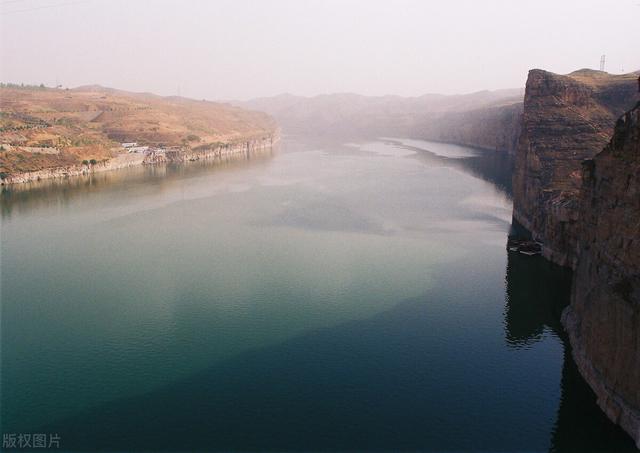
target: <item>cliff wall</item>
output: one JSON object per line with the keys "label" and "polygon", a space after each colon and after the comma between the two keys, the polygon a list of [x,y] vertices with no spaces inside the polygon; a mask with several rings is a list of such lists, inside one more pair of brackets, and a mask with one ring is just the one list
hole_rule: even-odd
{"label": "cliff wall", "polygon": [[543,254],[552,261],[565,266],[575,267],[576,259],[577,224],[579,208],[578,198],[582,182],[581,162],[592,157],[606,145],[612,135],[614,122],[625,111],[632,107],[638,99],[637,88],[637,74],[613,75],[598,71],[582,70],[564,76],[536,69],[530,71],[526,85],[522,128],[517,149],[513,180],[514,194],[514,219],[530,230],[534,238],[543,243]]}
{"label": "cliff wall", "polygon": [[580,215],[576,228],[578,236],[571,305],[563,312],[563,323],[570,337],[575,360],[581,373],[597,395],[598,403],[608,417],[628,432],[640,449],[640,104],[617,121],[612,140],[605,149],[583,165],[582,188],[578,204]]}
{"label": "cliff wall", "polygon": [[435,118],[424,121],[418,131],[413,134],[421,138],[498,151],[505,151],[511,154],[515,154],[521,130],[523,107],[521,100],[503,105],[494,106],[467,111],[447,113]]}

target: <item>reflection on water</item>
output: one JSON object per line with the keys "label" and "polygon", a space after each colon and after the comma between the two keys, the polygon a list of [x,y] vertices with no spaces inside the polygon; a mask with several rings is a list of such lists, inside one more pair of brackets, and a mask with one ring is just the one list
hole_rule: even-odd
{"label": "reflection on water", "polygon": [[[425,162],[436,162],[457,168],[491,183],[499,190],[512,197],[512,183],[513,157],[503,152],[464,147],[420,140],[393,140],[389,142],[416,151],[415,158]],[[459,152],[458,148],[467,149],[466,153]],[[447,149],[442,147],[454,147],[453,151]],[[455,158],[450,157],[452,154]]]}
{"label": "reflection on water", "polygon": [[610,452],[635,451],[635,446],[629,437],[617,426],[611,423],[595,403],[596,396],[581,377],[571,356],[569,342],[560,322],[561,313],[569,301],[571,285],[571,271],[555,265],[538,256],[534,257],[524,256],[516,252],[509,252],[506,274],[506,304],[505,311],[506,341],[513,348],[529,348],[533,343],[543,340],[545,333],[551,333],[561,338],[565,348],[561,382],[561,394],[555,424],[552,432],[550,452]]}
{"label": "reflection on water", "polygon": [[125,193],[133,186],[143,184],[156,192],[168,189],[182,179],[202,176],[214,171],[224,171],[263,163],[271,159],[277,150],[267,149],[249,154],[237,154],[177,164],[163,164],[143,165],[110,171],[99,172],[66,178],[55,178],[21,184],[0,186],[0,214],[4,217],[10,216],[14,209],[29,210],[52,205],[66,205],[75,197],[87,198],[97,192],[114,191]]}
{"label": "reflection on water", "polygon": [[506,337],[508,344],[514,347],[526,347],[532,343],[541,340],[546,332],[552,332],[557,335],[561,335],[562,327],[560,322],[561,312],[569,301],[570,293],[571,276],[569,270],[554,265],[541,258],[524,256],[516,252],[509,252],[506,273],[506,304],[505,313]]}
{"label": "reflection on water", "polygon": [[568,298],[568,274],[540,259],[505,252],[506,238],[510,228],[509,161],[474,149],[451,158],[431,151],[429,143],[374,142],[355,146],[287,141],[275,156],[222,166],[196,162],[185,166],[147,167],[94,175],[90,179],[47,183],[33,191],[7,190],[2,196],[2,432],[59,432],[65,451],[553,451],[629,449],[633,444],[598,411],[592,394],[577,374],[558,317]]}
{"label": "reflection on water", "polygon": [[[428,305],[431,299],[449,294],[451,304],[470,295],[463,291],[452,293],[437,288],[423,297],[401,302],[392,309],[365,320],[351,322],[299,336],[278,345],[248,352],[149,394],[118,400],[79,416],[41,427],[43,431],[65,432],[66,426],[75,428],[68,448],[84,450],[120,448],[124,438],[129,449],[176,451],[210,449],[213,442],[217,451],[304,451],[309,449],[331,451],[472,451],[481,445],[483,451],[613,452],[634,450],[633,443],[596,408],[593,394],[579,376],[568,353],[563,361],[559,405],[547,449],[544,439],[522,438],[521,432],[510,425],[510,418],[523,416],[507,404],[498,414],[489,408],[511,400],[506,394],[523,389],[518,382],[502,388],[496,374],[483,368],[497,366],[485,355],[466,355],[461,362],[455,359],[462,345],[455,341],[434,348],[434,342],[446,332],[462,333],[457,323],[438,319]],[[525,257],[510,252],[507,266],[505,319],[507,342],[511,348],[530,348],[535,341],[543,341],[544,334],[563,337],[557,318],[568,294],[569,273],[538,258]],[[459,383],[466,386],[469,393],[460,395]],[[535,363],[529,372],[545,365]],[[469,344],[467,353],[474,353],[474,347]]]}

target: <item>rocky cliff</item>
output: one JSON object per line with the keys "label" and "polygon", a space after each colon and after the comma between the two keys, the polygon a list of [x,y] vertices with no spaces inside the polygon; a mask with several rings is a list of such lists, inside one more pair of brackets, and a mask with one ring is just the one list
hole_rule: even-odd
{"label": "rocky cliff", "polygon": [[498,151],[505,151],[511,154],[515,154],[521,130],[523,108],[523,104],[521,99],[511,99],[503,104],[459,112],[445,113],[427,120],[412,134],[421,138]]}
{"label": "rocky cliff", "polygon": [[638,99],[637,88],[637,74],[613,75],[598,71],[582,70],[566,75],[559,75],[537,69],[530,71],[525,92],[522,129],[516,154],[515,170],[513,178],[514,194],[514,219],[527,228],[537,240],[543,243],[543,254],[554,262],[571,267],[575,267],[578,209],[578,198],[582,181],[581,161],[592,157],[606,145],[611,136],[616,119],[626,110],[632,107]]}
{"label": "rocky cliff", "polygon": [[563,322],[571,340],[573,355],[581,373],[597,395],[599,404],[610,419],[617,423],[631,435],[640,449],[640,104],[617,121],[611,142],[604,150],[583,164],[582,189],[577,205],[580,213],[576,228],[578,235],[571,305],[563,312]]}

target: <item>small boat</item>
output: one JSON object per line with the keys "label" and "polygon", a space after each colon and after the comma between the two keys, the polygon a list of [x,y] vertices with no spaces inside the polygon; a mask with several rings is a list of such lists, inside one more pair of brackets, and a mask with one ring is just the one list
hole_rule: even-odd
{"label": "small boat", "polygon": [[507,249],[511,252],[518,252],[524,255],[528,256],[532,256],[541,254],[542,248],[542,244],[536,241],[515,237],[509,237],[507,244]]}

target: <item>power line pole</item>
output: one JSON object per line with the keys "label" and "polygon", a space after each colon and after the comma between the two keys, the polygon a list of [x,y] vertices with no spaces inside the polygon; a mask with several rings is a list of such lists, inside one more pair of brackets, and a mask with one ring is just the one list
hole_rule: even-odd
{"label": "power line pole", "polygon": [[603,54],[601,57],[600,62],[600,71],[605,71],[605,65],[606,55]]}

